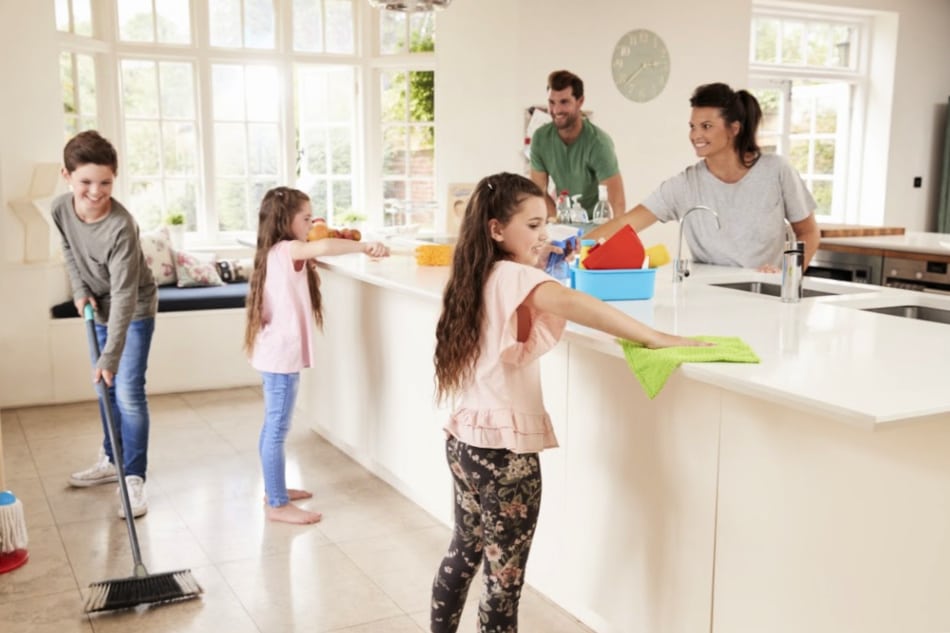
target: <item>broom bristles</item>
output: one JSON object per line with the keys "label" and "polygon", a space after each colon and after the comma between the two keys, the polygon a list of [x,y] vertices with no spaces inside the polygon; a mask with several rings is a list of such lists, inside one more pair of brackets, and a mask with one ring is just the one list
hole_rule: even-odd
{"label": "broom bristles", "polygon": [[90,612],[131,608],[141,604],[166,602],[184,600],[195,598],[203,591],[189,569],[172,572],[104,581],[90,584],[90,591],[86,596],[85,611]]}
{"label": "broom bristles", "polygon": [[8,554],[18,550],[23,550],[27,548],[28,540],[22,503],[14,497],[14,502],[0,505],[0,554]]}

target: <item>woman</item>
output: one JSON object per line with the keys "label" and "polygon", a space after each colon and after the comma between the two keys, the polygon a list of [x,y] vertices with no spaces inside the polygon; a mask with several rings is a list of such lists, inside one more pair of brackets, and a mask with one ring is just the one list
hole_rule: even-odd
{"label": "woman", "polygon": [[745,90],[733,91],[726,83],[700,85],[691,96],[690,140],[701,160],[662,184],[645,201],[623,215],[590,232],[585,238],[609,237],[627,223],[638,232],[656,222],[680,219],[693,206],[702,205],[715,209],[719,216],[719,227],[711,213],[694,213],[683,230],[694,260],[705,263],[752,268],[768,272],[778,272],[786,233],[785,220],[789,222],[798,240],[805,243],[805,267],[819,246],[820,236],[814,214],[816,203],[795,170],[783,156],[762,153],[756,142],[756,132],[762,112],[754,96]]}

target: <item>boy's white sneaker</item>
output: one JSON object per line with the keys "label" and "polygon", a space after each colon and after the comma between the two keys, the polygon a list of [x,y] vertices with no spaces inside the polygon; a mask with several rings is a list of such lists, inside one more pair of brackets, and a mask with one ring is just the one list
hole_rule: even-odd
{"label": "boy's white sneaker", "polygon": [[[145,489],[145,482],[142,477],[131,475],[127,475],[125,479],[128,492],[130,505],[133,517],[136,518],[140,517],[147,513],[147,495]],[[120,503],[117,514],[119,518],[125,519],[124,508],[120,499]],[[117,489],[117,493],[121,495],[121,490]]]}
{"label": "boy's white sneaker", "polygon": [[71,486],[78,487],[88,487],[118,481],[117,471],[114,465],[109,460],[103,448],[100,447],[99,454],[97,461],[94,465],[84,470],[71,474],[68,481]]}

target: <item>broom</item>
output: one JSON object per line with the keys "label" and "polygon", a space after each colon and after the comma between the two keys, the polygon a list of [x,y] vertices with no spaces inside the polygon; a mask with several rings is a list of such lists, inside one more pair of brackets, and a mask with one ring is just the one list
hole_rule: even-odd
{"label": "broom", "polygon": [[[86,613],[129,608],[142,604],[194,599],[203,591],[189,570],[185,570],[156,574],[149,574],[142,560],[124,473],[124,464],[110,398],[103,380],[96,383],[113,452],[119,487],[134,563],[132,577],[104,581],[90,584],[90,590],[85,602]],[[87,303],[84,308],[84,316],[91,357],[95,366],[100,354],[91,305]]]}
{"label": "broom", "polygon": [[0,433],[0,574],[7,573],[24,565],[28,559],[28,553],[26,549],[28,540],[22,504],[11,491],[5,490],[5,484],[3,460],[2,433]]}

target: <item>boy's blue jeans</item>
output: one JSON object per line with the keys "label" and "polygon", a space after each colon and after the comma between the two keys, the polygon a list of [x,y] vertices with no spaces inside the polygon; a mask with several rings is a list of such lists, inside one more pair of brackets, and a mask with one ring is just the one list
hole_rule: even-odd
{"label": "boy's blue jeans", "polygon": [[259,441],[259,449],[262,465],[267,502],[272,507],[278,507],[290,503],[286,486],[284,442],[290,426],[299,384],[299,373],[281,373],[261,372],[263,383],[263,390],[265,410],[265,417]]}
{"label": "boy's blue jeans", "polygon": [[[130,321],[118,370],[115,375],[113,387],[107,388],[115,418],[123,459],[125,476],[134,475],[146,479],[150,419],[145,390],[148,357],[155,326],[154,317]],[[116,463],[103,411],[104,449],[111,462]],[[105,347],[107,336],[107,327],[96,323],[95,327],[100,349]],[[99,404],[102,411],[104,404],[100,398]]]}

